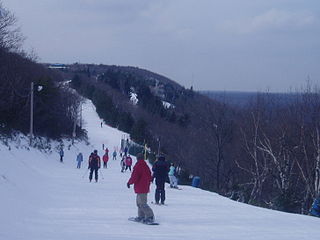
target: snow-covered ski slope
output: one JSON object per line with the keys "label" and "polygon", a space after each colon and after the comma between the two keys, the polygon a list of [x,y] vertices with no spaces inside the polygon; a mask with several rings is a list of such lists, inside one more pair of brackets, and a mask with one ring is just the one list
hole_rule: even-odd
{"label": "snow-covered ski slope", "polygon": [[[82,177],[86,172],[87,163],[83,164],[82,169],[76,169],[75,157],[79,150],[83,153],[86,162],[90,152],[97,149],[102,156],[102,143],[110,149],[110,155],[114,148],[119,146],[122,133],[105,125],[101,128],[99,119],[92,104],[89,100],[84,108],[83,116],[85,120],[91,145],[79,143],[69,149],[65,148],[64,164],[60,163],[58,153],[44,154],[37,150],[17,149],[13,143],[10,152],[5,145],[0,145],[0,240],[123,240],[162,239],[205,240],[209,239],[222,240],[260,240],[287,240],[318,239],[320,219],[312,217],[279,212],[251,206],[233,201],[213,193],[190,187],[184,185],[182,191],[167,188],[167,206],[150,205],[154,211],[159,226],[149,226],[127,221],[128,217],[136,215],[135,195],[132,188],[127,190],[126,183],[131,173],[120,173],[119,158],[115,161],[109,160],[109,169],[101,169],[104,179],[100,178],[98,183],[89,183],[88,176]],[[155,185],[152,185],[149,197],[149,202],[153,201]]]}

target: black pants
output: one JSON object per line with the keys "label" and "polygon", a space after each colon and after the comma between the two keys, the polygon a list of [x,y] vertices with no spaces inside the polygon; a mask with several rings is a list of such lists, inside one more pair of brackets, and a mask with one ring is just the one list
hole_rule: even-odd
{"label": "black pants", "polygon": [[165,179],[162,179],[156,178],[155,183],[156,181],[156,185],[155,198],[156,203],[159,203],[160,200],[162,204],[163,204],[165,200]]}
{"label": "black pants", "polygon": [[98,168],[90,168],[90,172],[89,179],[91,181],[93,176],[93,172],[95,172],[95,180],[97,183],[98,179]]}
{"label": "black pants", "polygon": [[126,166],[125,171],[128,169],[129,169],[131,173],[131,164],[130,166]]}

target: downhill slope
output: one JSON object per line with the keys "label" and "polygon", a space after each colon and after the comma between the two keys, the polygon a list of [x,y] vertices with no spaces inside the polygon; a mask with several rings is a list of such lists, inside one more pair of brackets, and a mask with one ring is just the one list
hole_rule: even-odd
{"label": "downhill slope", "polygon": [[[105,125],[101,128],[99,119],[91,102],[85,104],[83,115],[86,123],[90,144],[78,143],[65,150],[64,164],[60,163],[57,151],[47,154],[34,149],[29,150],[25,148],[15,147],[17,143],[11,143],[11,150],[6,146],[0,144],[0,240],[65,240],[133,239],[208,239],[227,240],[270,239],[292,240],[313,239],[317,238],[320,219],[306,216],[284,213],[255,207],[232,201],[217,194],[186,186],[182,186],[182,191],[167,188],[167,206],[151,206],[160,225],[156,226],[149,226],[127,221],[129,216],[136,216],[135,195],[132,188],[127,190],[126,183],[131,173],[120,173],[120,159],[114,160],[110,159],[108,169],[101,169],[99,183],[89,183],[86,171],[88,155],[96,148],[102,156],[102,143],[110,149],[109,157],[114,148],[119,148],[121,137],[126,134]],[[81,169],[76,169],[76,155],[80,150],[84,155],[85,161]],[[153,184],[149,196],[149,202],[153,200],[155,186]],[[23,139],[21,144],[28,141]],[[59,143],[52,143],[53,147]],[[70,143],[65,141],[66,146]]]}

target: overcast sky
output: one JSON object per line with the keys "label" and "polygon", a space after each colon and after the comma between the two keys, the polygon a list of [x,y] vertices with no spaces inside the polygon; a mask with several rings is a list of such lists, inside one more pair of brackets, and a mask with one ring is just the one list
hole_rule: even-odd
{"label": "overcast sky", "polygon": [[23,0],[2,0],[3,4],[16,15],[23,32],[26,37],[25,49],[33,48],[42,62],[61,63],[75,63],[73,62],[134,66],[147,69],[166,76],[187,87],[193,86],[197,90],[220,90],[263,91],[267,89],[276,92],[299,88],[306,83],[308,76],[314,83],[320,80],[320,0]]}

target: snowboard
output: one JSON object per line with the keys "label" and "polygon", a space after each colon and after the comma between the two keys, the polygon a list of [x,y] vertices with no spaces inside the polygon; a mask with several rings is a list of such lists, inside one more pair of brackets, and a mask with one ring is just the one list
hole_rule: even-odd
{"label": "snowboard", "polygon": [[136,222],[135,217],[129,217],[128,220],[131,221],[139,223],[146,225],[159,225],[159,223],[155,222],[150,223],[140,222],[142,221],[137,221]]}

